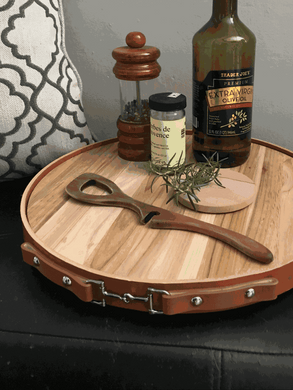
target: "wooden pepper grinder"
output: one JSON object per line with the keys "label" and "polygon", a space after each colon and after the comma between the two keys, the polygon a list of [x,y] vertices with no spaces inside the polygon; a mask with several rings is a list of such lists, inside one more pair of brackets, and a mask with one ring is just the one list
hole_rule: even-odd
{"label": "wooden pepper grinder", "polygon": [[128,46],[120,47],[113,50],[112,54],[113,58],[117,61],[113,69],[115,76],[119,79],[120,85],[120,94],[121,114],[117,120],[118,134],[118,153],[121,158],[130,161],[146,161],[150,159],[150,121],[148,97],[154,93],[154,79],[159,76],[161,69],[160,65],[156,61],[160,55],[160,51],[156,47],[144,46],[146,42],[145,36],[140,32],[131,32],[126,37],[126,42]]}

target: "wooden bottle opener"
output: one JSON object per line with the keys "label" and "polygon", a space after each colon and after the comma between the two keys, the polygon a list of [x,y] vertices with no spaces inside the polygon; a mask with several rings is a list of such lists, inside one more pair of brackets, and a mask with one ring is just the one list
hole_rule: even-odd
{"label": "wooden bottle opener", "polygon": [[[157,229],[169,229],[184,230],[204,234],[219,240],[235,248],[241,252],[255,260],[265,264],[270,264],[273,260],[273,255],[269,249],[252,239],[236,232],[198,220],[154,206],[147,204],[128,196],[112,181],[102,176],[91,173],[84,173],[76,178],[66,186],[66,190],[67,194],[79,201],[96,205],[120,207],[131,209],[139,215],[140,223],[147,224],[152,228]],[[90,185],[95,185],[109,193],[106,195],[94,195],[83,192],[84,188]]]}

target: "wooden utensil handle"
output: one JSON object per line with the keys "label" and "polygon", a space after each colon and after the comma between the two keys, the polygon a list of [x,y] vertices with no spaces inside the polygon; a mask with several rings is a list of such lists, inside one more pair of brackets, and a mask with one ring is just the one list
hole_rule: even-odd
{"label": "wooden utensil handle", "polygon": [[[140,222],[147,223],[150,219],[150,227],[164,229],[174,229],[183,230],[200,233],[217,239],[228,244],[250,257],[262,263],[268,264],[272,262],[273,256],[269,250],[261,244],[248,237],[233,231],[211,224],[168,211],[136,200],[123,193],[115,183],[105,177],[89,173],[85,173],[72,181],[66,188],[66,192],[72,197],[80,201],[93,204],[120,207],[125,207],[137,212],[140,217]],[[87,194],[83,192],[83,188],[91,183],[107,191],[108,195],[103,196]],[[149,220],[148,215],[151,215]]]}
{"label": "wooden utensil handle", "polygon": [[246,255],[262,263],[268,264],[273,261],[273,255],[270,250],[263,245],[248,237],[238,233],[203,221],[192,219],[182,216],[181,220],[177,221],[168,221],[160,219],[160,216],[154,216],[150,223],[151,228],[184,230],[204,234],[219,240],[235,248]]}
{"label": "wooden utensil handle", "polygon": [[[91,173],[84,173],[76,178],[67,185],[66,189],[65,189],[68,195],[77,200],[82,202],[102,206],[110,206],[127,208],[137,213],[139,216],[141,223],[148,223],[145,219],[155,208],[152,206],[134,199],[125,194],[114,182],[102,176]],[[104,195],[87,194],[83,191],[88,185],[94,185],[108,193]]]}

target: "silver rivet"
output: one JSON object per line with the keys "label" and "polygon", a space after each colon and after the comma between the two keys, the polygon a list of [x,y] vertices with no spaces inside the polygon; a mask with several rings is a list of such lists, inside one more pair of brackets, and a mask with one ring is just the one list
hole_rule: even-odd
{"label": "silver rivet", "polygon": [[39,261],[38,257],[34,256],[33,261],[33,263],[37,266],[41,265],[40,264],[40,259]]}
{"label": "silver rivet", "polygon": [[66,276],[63,276],[63,280],[62,278],[63,284],[64,284],[68,286],[72,285],[70,284],[72,283],[70,278]]}
{"label": "silver rivet", "polygon": [[201,297],[198,296],[193,298],[192,297],[191,301],[193,305],[197,306],[201,305],[203,301]]}
{"label": "silver rivet", "polygon": [[251,288],[247,290],[245,294],[247,298],[252,298],[255,294],[255,290],[252,288]]}

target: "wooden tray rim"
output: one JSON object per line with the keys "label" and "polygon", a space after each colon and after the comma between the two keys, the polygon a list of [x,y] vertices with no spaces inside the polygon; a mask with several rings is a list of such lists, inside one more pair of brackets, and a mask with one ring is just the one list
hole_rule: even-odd
{"label": "wooden tray rim", "polygon": [[[38,173],[34,177],[28,185],[25,190],[22,197],[20,207],[20,211],[25,241],[32,244],[34,247],[52,261],[59,265],[65,263],[68,270],[86,278],[91,279],[99,277],[100,278],[110,279],[122,282],[153,286],[157,288],[166,288],[175,289],[184,287],[184,289],[197,288],[206,288],[230,285],[258,280],[259,278],[276,277],[279,273],[283,274],[288,271],[288,267],[293,269],[293,259],[286,264],[268,271],[264,270],[254,274],[241,276],[237,277],[233,276],[224,277],[220,280],[215,278],[203,279],[173,280],[165,281],[154,279],[146,280],[117,276],[99,270],[95,270],[84,265],[82,266],[70,260],[70,264],[67,258],[47,247],[37,236],[30,226],[27,216],[27,207],[30,196],[37,185],[45,176],[57,166],[75,156],[99,147],[118,142],[118,138],[115,137],[88,145],[75,150],[60,157],[46,166]],[[252,143],[267,147],[287,155],[293,158],[293,152],[287,149],[269,142],[252,138]],[[186,135],[192,135],[192,131],[188,130]],[[288,291],[288,287],[287,287],[280,292]]]}

